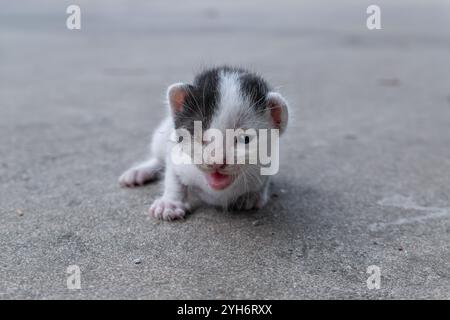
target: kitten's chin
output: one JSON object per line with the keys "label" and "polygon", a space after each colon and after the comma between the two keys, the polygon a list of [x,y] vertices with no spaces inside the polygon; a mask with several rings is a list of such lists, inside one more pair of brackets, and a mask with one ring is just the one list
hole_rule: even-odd
{"label": "kitten's chin", "polygon": [[221,190],[225,189],[232,184],[233,180],[234,180],[232,175],[223,174],[219,172],[214,172],[210,173],[207,173],[206,176],[207,182],[210,187],[215,190]]}

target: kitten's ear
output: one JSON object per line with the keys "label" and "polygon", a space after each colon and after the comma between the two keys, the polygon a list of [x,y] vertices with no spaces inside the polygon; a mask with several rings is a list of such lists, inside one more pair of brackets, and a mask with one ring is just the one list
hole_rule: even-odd
{"label": "kitten's ear", "polygon": [[288,106],[287,102],[279,93],[273,92],[269,92],[266,99],[267,107],[275,128],[280,130],[280,135],[284,132],[287,126],[288,122]]}
{"label": "kitten's ear", "polygon": [[174,115],[175,114],[183,110],[185,103],[185,101],[189,93],[192,92],[192,86],[187,84],[181,83],[176,83],[169,86],[167,92],[167,100],[171,109]]}

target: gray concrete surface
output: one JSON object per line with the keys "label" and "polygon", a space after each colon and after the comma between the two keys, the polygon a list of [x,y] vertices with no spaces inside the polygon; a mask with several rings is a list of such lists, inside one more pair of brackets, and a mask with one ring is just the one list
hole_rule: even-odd
{"label": "gray concrete surface", "polygon": [[[260,3],[255,0],[214,2],[84,1],[76,1],[82,8],[82,31],[69,31],[65,27],[67,1],[0,1],[0,299],[183,298],[271,298],[275,299],[350,298],[376,299],[389,298],[450,298],[450,4],[446,1],[376,1],[382,8],[382,30],[370,31],[365,28],[366,7],[373,2],[359,1],[289,1]],[[147,208],[160,191],[161,183],[134,190],[119,189],[116,177],[133,162],[144,156],[149,134],[164,114],[162,102],[166,86],[177,81],[191,81],[193,74],[203,66],[222,63],[237,64],[257,70],[278,86],[291,103],[293,112],[288,133],[282,145],[282,168],[275,180],[271,204],[262,211],[250,213],[224,213],[211,208],[200,209],[183,222],[160,222],[146,217]],[[66,289],[67,266],[78,265],[81,269],[81,290]],[[381,289],[369,290],[366,285],[367,267],[372,265],[381,267]]]}

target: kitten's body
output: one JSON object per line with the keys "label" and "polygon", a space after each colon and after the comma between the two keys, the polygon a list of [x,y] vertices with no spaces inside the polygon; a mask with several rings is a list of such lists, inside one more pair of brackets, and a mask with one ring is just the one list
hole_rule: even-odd
{"label": "kitten's body", "polygon": [[[267,202],[270,176],[260,175],[260,166],[247,164],[242,165],[226,163],[209,163],[200,165],[190,164],[178,164],[174,162],[172,150],[176,143],[170,137],[175,129],[184,128],[193,133],[195,121],[202,121],[203,130],[214,128],[221,130],[238,128],[271,129],[275,128],[283,132],[287,124],[287,102],[277,93],[270,91],[268,84],[260,77],[241,69],[222,67],[207,70],[197,76],[192,85],[182,84],[174,84],[168,88],[168,101],[171,113],[155,130],[152,141],[150,159],[126,171],[119,179],[120,185],[130,187],[144,184],[157,178],[164,170],[164,195],[154,202],[150,209],[150,213],[158,218],[169,220],[183,217],[188,210],[187,193],[191,192],[206,203],[224,207],[232,206],[242,209],[260,208]],[[226,145],[223,150],[225,154],[229,148],[234,146]]]}

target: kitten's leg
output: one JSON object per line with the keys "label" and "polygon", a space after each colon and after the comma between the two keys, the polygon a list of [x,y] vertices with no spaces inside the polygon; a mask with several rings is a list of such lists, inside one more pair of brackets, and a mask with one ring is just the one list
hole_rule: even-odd
{"label": "kitten's leg", "polygon": [[266,205],[268,201],[269,197],[269,187],[270,183],[269,178],[260,190],[256,192],[250,192],[243,195],[238,198],[235,203],[231,205],[231,209],[238,210],[245,210],[260,209]]}
{"label": "kitten's leg", "polygon": [[267,203],[269,199],[270,181],[270,179],[267,179],[262,189],[259,193],[259,195],[255,203],[255,207],[256,209],[260,209],[264,207]]}
{"label": "kitten's leg", "polygon": [[155,200],[149,209],[149,213],[156,218],[164,220],[173,220],[183,218],[189,210],[189,205],[186,201],[187,195],[187,190],[186,186],[182,185],[172,168],[170,164],[166,166],[164,186],[164,193],[162,197]]}
{"label": "kitten's leg", "polygon": [[150,159],[131,168],[126,171],[120,176],[119,181],[120,185],[124,187],[132,187],[141,186],[158,178],[164,169],[164,162],[166,150],[165,150],[169,136],[171,132],[172,124],[170,118],[166,118],[156,129],[153,134],[151,146],[151,157]]}
{"label": "kitten's leg", "polygon": [[132,187],[141,186],[154,180],[158,178],[164,166],[158,158],[152,158],[146,161],[131,168],[126,171],[120,176],[119,180],[119,184],[123,187]]}

